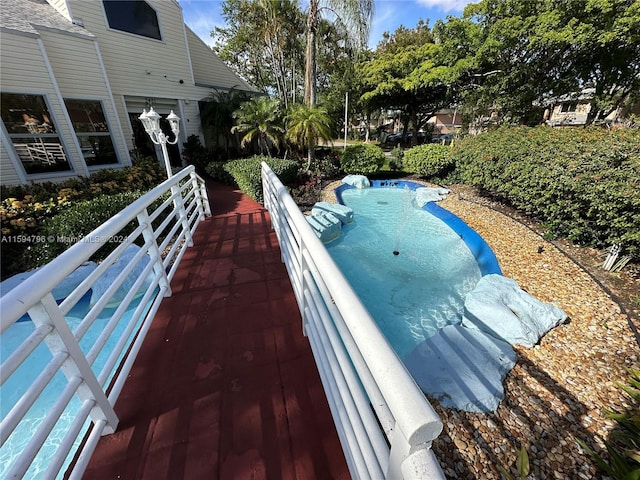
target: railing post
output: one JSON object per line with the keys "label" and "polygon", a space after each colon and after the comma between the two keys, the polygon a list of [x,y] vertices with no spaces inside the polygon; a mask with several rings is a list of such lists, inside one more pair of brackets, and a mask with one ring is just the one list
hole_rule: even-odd
{"label": "railing post", "polygon": [[169,297],[172,293],[168,276],[163,264],[161,253],[154,234],[152,223],[148,214],[147,209],[145,209],[136,216],[140,225],[144,226],[142,233],[145,243],[149,243],[149,253],[150,259],[153,263],[153,269],[155,274],[160,275],[159,284],[160,287],[165,287],[166,289],[165,297]]}
{"label": "railing post", "polygon": [[29,315],[36,327],[50,325],[54,328],[44,340],[53,356],[61,352],[66,352],[69,357],[63,364],[61,368],[68,380],[79,377],[82,381],[76,392],[81,401],[92,400],[95,404],[90,413],[91,418],[96,423],[101,420],[107,421],[103,433],[106,434],[115,432],[118,424],[118,418],[114,410],[86,359],[66,321],[65,317],[50,292],[41,301],[29,310]]}
{"label": "railing post", "polygon": [[388,467],[386,474],[386,479],[398,479],[403,478],[401,469],[403,462],[410,452],[410,446],[401,431],[397,423],[395,423],[391,441],[391,446]]}
{"label": "railing post", "polygon": [[193,241],[183,200],[182,195],[182,188],[176,184],[171,187],[172,196],[175,195],[174,201],[174,205],[177,210],[178,215],[185,233],[185,239],[189,247],[193,246]]}
{"label": "railing post", "polygon": [[205,216],[211,216],[211,211],[209,203],[208,194],[205,182],[200,180],[198,176],[195,171],[190,173],[190,175],[196,198],[201,214],[201,219]]}

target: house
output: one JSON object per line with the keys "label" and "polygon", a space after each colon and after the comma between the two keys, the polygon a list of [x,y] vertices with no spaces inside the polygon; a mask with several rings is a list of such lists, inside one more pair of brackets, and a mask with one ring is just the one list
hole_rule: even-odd
{"label": "house", "polygon": [[427,121],[427,125],[432,125],[433,129],[434,135],[453,135],[459,133],[462,128],[462,114],[455,109],[442,109],[437,112]]}
{"label": "house", "polygon": [[[200,119],[199,102],[206,98],[214,88],[223,91],[233,88],[253,92],[253,88],[229,69],[194,32],[185,25],[180,5],[174,0],[1,0],[0,17],[0,74],[1,112],[0,181],[6,185],[45,181],[57,181],[76,176],[87,176],[96,170],[130,165],[137,152],[154,153],[154,149],[138,118],[145,108],[153,107],[163,118],[172,110],[181,118],[179,139],[171,154],[171,164],[181,164],[179,148],[189,135],[198,135],[206,145]],[[165,119],[160,124],[173,139]]]}
{"label": "house", "polygon": [[586,123],[591,107],[591,98],[595,89],[586,89],[578,95],[567,95],[552,99],[545,111],[543,120],[550,126],[578,126]]}
{"label": "house", "polygon": [[[586,88],[577,95],[566,95],[549,100],[543,116],[543,120],[545,124],[556,127],[569,126],[584,126],[592,107],[591,100],[595,92],[595,88]],[[624,124],[631,116],[640,114],[640,101],[634,104],[618,107],[604,118],[604,122],[611,125],[620,124]]]}

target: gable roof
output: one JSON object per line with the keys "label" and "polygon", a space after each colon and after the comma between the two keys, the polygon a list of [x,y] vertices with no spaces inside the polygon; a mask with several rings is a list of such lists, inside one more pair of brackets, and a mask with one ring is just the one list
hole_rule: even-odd
{"label": "gable roof", "polygon": [[91,38],[95,36],[84,28],[74,24],[62,15],[45,0],[0,0],[0,29],[23,33],[32,36],[38,36],[37,27],[55,30]]}
{"label": "gable roof", "polygon": [[234,72],[229,66],[225,64],[211,48],[187,26],[185,25],[189,50],[192,61],[192,68],[196,86],[208,88],[223,89],[229,89],[233,88],[253,92],[258,91]]}

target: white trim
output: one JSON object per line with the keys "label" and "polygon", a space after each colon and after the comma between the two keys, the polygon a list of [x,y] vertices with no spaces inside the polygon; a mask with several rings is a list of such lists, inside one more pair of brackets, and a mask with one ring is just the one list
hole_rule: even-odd
{"label": "white trim", "polygon": [[[81,152],[82,152],[79,142],[75,134],[75,130],[68,114],[64,100],[58,85],[42,39],[38,37],[37,42],[52,84],[62,110],[62,113],[68,125],[69,131],[74,132],[72,142],[76,149],[76,153],[78,153],[82,156],[80,164],[83,171],[84,176],[89,176],[89,172]],[[69,163],[71,168],[74,173],[78,174],[71,159],[71,155],[69,155]],[[63,147],[65,146],[64,137],[61,132],[57,132],[60,136]],[[67,151],[69,153],[68,148]]]}
{"label": "white trim", "polygon": [[126,158],[122,159],[117,151],[118,160],[121,165],[132,165],[132,161],[130,156],[128,147],[116,105],[110,83],[103,60],[102,58],[98,41],[94,42],[99,63],[111,104],[115,117],[115,121],[116,127],[120,136],[120,141],[124,141],[124,145],[127,152]]}
{"label": "white trim", "polygon": [[[56,129],[55,133],[51,134],[41,135],[45,138],[52,138],[57,137],[63,149],[70,170],[32,173],[27,172],[15,149],[13,138],[33,138],[33,135],[27,134],[11,134],[7,131],[3,119],[2,124],[9,140],[5,145],[11,145],[6,150],[17,157],[19,168],[15,168],[20,178],[25,177],[23,185],[33,180],[44,180],[60,178],[69,178],[78,176],[77,170],[72,162],[67,140],[59,128],[60,123],[58,122],[59,116],[56,115],[49,99],[49,92],[29,89],[24,90],[11,89],[1,92],[8,94],[25,95],[42,97],[48,112],[53,122]],[[61,111],[66,114],[66,106],[62,100],[60,107]],[[74,140],[77,140],[74,135]]]}
{"label": "white trim", "polygon": [[3,121],[0,124],[0,137],[4,145],[10,160],[13,165],[15,171],[21,184],[27,184],[28,181],[26,176],[26,172],[22,163],[17,154],[13,145],[12,139],[10,138]]}
{"label": "white trim", "polygon": [[184,21],[184,17],[182,12],[182,8],[180,6],[181,17],[181,21],[183,29],[183,33],[184,43],[186,51],[189,68],[189,72],[191,77],[191,84],[195,86],[195,78],[193,70],[193,66],[192,61],[186,29],[187,27]]}

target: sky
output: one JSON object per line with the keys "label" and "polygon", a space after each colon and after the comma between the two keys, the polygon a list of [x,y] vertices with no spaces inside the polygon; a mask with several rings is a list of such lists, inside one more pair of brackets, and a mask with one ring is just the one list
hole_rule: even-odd
{"label": "sky", "polygon": [[[445,19],[447,15],[459,16],[467,4],[472,3],[472,0],[375,0],[375,11],[368,45],[373,50],[381,39],[384,32],[393,32],[401,25],[408,28],[414,28],[420,19],[428,20],[431,26],[439,19]],[[215,27],[224,27],[224,20],[221,15],[222,0],[177,0],[182,7],[185,23],[206,43],[212,46],[213,42],[210,33]]]}

